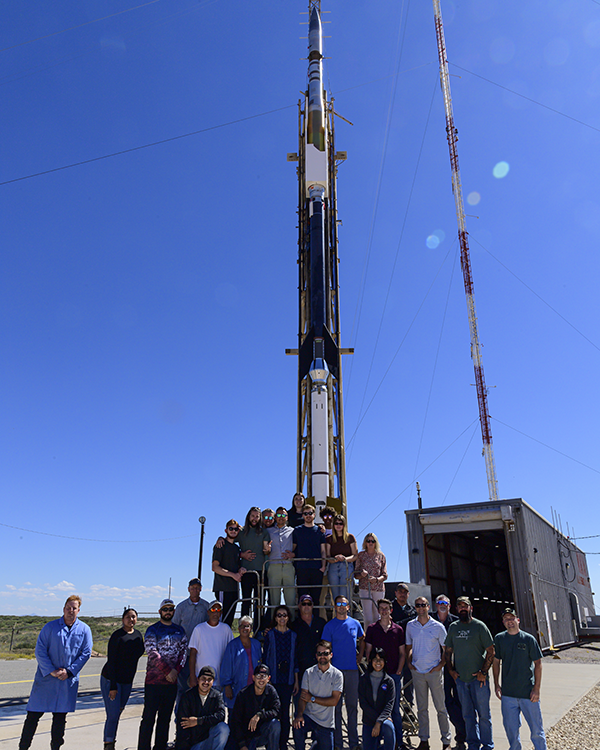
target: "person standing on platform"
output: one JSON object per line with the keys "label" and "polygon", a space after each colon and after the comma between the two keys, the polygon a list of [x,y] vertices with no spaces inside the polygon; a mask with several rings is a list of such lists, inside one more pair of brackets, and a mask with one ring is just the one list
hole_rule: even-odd
{"label": "person standing on platform", "polygon": [[294,557],[293,546],[293,528],[287,524],[288,514],[286,509],[281,506],[275,511],[275,524],[268,529],[271,541],[271,550],[269,566],[269,594],[270,604],[277,606],[281,603],[281,589],[283,587],[285,602],[288,607],[293,607],[296,601],[295,586],[295,569],[292,561]]}
{"label": "person standing on platform", "polygon": [[[145,649],[148,657],[144,693],[144,705],[139,732],[138,750],[163,750],[167,747],[170,720],[177,694],[177,678],[187,658],[187,638],[182,627],[172,622],[176,606],[171,599],[164,599],[159,608],[160,621],[148,627],[145,634]],[[156,729],[154,744],[152,747],[152,736],[156,720]]]}
{"label": "person standing on platform", "polygon": [[[409,592],[409,588],[407,584],[402,582],[397,584],[395,591],[395,597],[392,603],[392,620],[402,627],[403,631],[406,636],[406,627],[408,622],[416,617],[416,609],[408,602]],[[412,682],[412,674],[406,661],[402,672],[403,690],[403,694],[406,701],[412,706],[414,701],[414,690]]]}
{"label": "person standing on platform", "polygon": [[[251,607],[254,612],[254,623],[260,624],[259,617],[260,606],[258,600],[264,565],[270,553],[271,547],[271,541],[269,533],[262,525],[261,509],[257,507],[252,507],[247,514],[243,529],[238,536],[238,543],[242,551],[241,556],[244,561],[245,571],[241,579],[241,589],[242,599],[241,612],[242,616],[250,615]],[[256,598],[254,602],[249,601],[252,597]]]}
{"label": "person standing on platform", "polygon": [[275,522],[275,512],[270,508],[265,508],[262,512],[262,524],[264,529],[268,529],[274,526]]}
{"label": "person standing on platform", "polygon": [[304,520],[304,524],[295,528],[293,532],[293,547],[296,560],[295,564],[298,590],[298,595],[309,594],[314,602],[319,602],[323,575],[325,567],[325,536],[319,527],[315,525],[315,509],[309,505],[304,505],[302,512]]}
{"label": "person standing on platform", "polygon": [[[173,623],[183,627],[189,644],[194,628],[199,624],[206,621],[208,613],[209,603],[200,597],[202,586],[199,578],[195,577],[190,580],[188,586],[189,597],[177,605],[173,619]],[[176,713],[182,694],[189,689],[188,683],[189,675],[189,652],[184,667],[178,675],[178,686],[175,713]]]}
{"label": "person standing on platform", "polygon": [[326,551],[328,566],[328,578],[331,588],[334,601],[337,596],[344,595],[351,601],[354,576],[354,564],[358,556],[357,543],[355,537],[347,531],[345,517],[339,513],[334,516],[332,534],[327,538]]}
{"label": "person standing on platform", "polygon": [[51,750],[58,750],[64,742],[64,737],[67,713],[75,711],[80,671],[91,656],[92,644],[92,636],[90,628],[78,619],[82,599],[77,595],[71,595],[66,600],[61,618],[48,623],[42,628],[36,643],[35,654],[38,665],[27,707],[27,714],[23,727],[18,750],[26,750],[30,747],[40,719],[44,712],[52,712],[53,716],[51,729],[50,744]]}
{"label": "person standing on platform", "polygon": [[[455,750],[466,750],[466,730],[457,689],[455,681],[450,673],[448,665],[444,665],[444,685],[445,703],[449,718],[455,729]],[[457,616],[450,613],[450,598],[444,594],[440,594],[435,599],[436,612],[431,614],[431,617],[443,624],[447,633],[451,623],[459,620]]]}
{"label": "person standing on platform", "polygon": [[221,602],[215,600],[210,604],[207,621],[198,625],[194,630],[189,645],[189,660],[190,672],[189,683],[190,687],[196,687],[198,674],[202,666],[211,666],[215,672],[214,688],[221,689],[220,668],[227,645],[233,640],[233,634],[229,625],[220,621],[223,609]]}
{"label": "person standing on platform", "polygon": [[[349,606],[349,599],[344,596],[338,596],[335,601],[336,617],[327,623],[323,631],[323,640],[331,642],[333,655],[332,664],[343,673],[344,682],[343,693],[347,716],[347,728],[349,745],[351,750],[358,750],[359,744],[357,725],[358,689],[359,672],[358,668],[364,649],[363,639],[364,635],[363,628],[359,621],[348,616]],[[342,749],[342,703],[338,702],[335,711],[335,747]],[[360,644],[360,654],[357,652]]]}
{"label": "person standing on platform", "polygon": [[385,671],[394,682],[395,690],[395,699],[393,705],[391,717],[394,727],[397,747],[404,750],[402,718],[399,705],[402,685],[402,674],[406,659],[405,635],[401,626],[393,622],[391,618],[392,603],[385,598],[378,601],[379,620],[368,627],[365,634],[366,654],[368,660],[373,648],[382,648],[386,655]]}
{"label": "person standing on platform", "polygon": [[235,608],[234,604],[238,598],[239,583],[246,569],[241,565],[240,548],[236,542],[240,529],[239,525],[234,518],[226,523],[225,535],[225,542],[220,545],[218,540],[213,549],[212,564],[212,569],[215,574],[213,586],[213,592],[223,605],[224,611],[224,622],[231,627],[235,614]]}
{"label": "person standing on platform", "polygon": [[530,738],[535,750],[546,750],[547,747],[540,704],[540,695],[542,672],[542,654],[539,644],[532,635],[520,630],[520,621],[514,608],[506,608],[501,615],[505,631],[495,636],[494,640],[495,654],[493,664],[493,673],[496,696],[501,700],[501,708],[504,728],[510,745],[510,750],[521,750],[520,730],[522,713],[530,729]]}
{"label": "person standing on platform", "polygon": [[307,733],[312,732],[313,742],[316,742],[316,750],[334,750],[335,710],[341,699],[344,680],[342,673],[332,665],[332,643],[321,639],[317,644],[315,653],[317,664],[306,670],[302,679],[299,705],[293,724],[293,731],[295,750],[305,750]]}
{"label": "person standing on platform", "polygon": [[462,596],[457,599],[457,608],[459,620],[451,624],[446,637],[445,646],[446,661],[449,665],[451,675],[455,679],[466,728],[467,745],[470,749],[492,750],[493,742],[490,706],[490,690],[488,672],[493,663],[494,653],[493,639],[489,630],[485,624],[472,616],[473,607],[468,597]]}
{"label": "person standing on platform", "polygon": [[417,750],[429,750],[430,727],[429,722],[429,692],[436,709],[443,750],[451,750],[451,737],[449,719],[446,709],[443,686],[444,646],[446,638],[446,631],[442,624],[429,616],[429,601],[424,597],[419,597],[414,601],[417,612],[417,618],[408,622],[406,637],[409,667],[412,671],[417,705],[420,743]]}
{"label": "person standing on platform", "polygon": [[135,627],[138,615],[136,610],[132,608],[126,608],[122,616],[122,627],[113,633],[109,639],[107,651],[107,660],[101,672],[100,685],[107,716],[103,731],[104,743],[104,750],[114,750],[119,718],[129,699],[138,663],[145,650],[143,636]]}
{"label": "person standing on platform", "polygon": [[213,687],[215,673],[211,666],[202,666],[199,673],[197,688],[188,689],[182,698],[177,715],[177,736],[174,750],[224,750],[230,733],[229,727],[225,722],[225,707],[221,692]]}
{"label": "person standing on platform", "polygon": [[377,601],[385,597],[385,581],[388,577],[385,556],[381,551],[377,535],[368,532],[363,541],[363,546],[355,564],[354,576],[358,579],[359,594],[363,608],[365,628],[378,619],[377,607]]}
{"label": "person standing on platform", "polygon": [[302,514],[303,507],[306,503],[305,497],[300,491],[294,494],[291,508],[288,511],[288,523],[292,528],[296,528],[304,523],[304,518]]}

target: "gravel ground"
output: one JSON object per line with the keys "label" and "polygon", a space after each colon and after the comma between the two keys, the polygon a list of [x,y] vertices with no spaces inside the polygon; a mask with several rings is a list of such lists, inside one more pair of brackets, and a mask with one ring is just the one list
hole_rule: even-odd
{"label": "gravel ground", "polygon": [[553,727],[547,733],[547,750],[598,750],[600,746],[600,685],[597,685],[585,696]]}
{"label": "gravel ground", "polygon": [[[593,687],[554,727],[547,731],[547,750],[600,750],[600,685]],[[558,655],[562,661],[569,663],[594,663],[599,665],[598,677],[600,681],[600,642],[590,642],[561,651]],[[550,660],[555,657],[547,656],[544,661]]]}

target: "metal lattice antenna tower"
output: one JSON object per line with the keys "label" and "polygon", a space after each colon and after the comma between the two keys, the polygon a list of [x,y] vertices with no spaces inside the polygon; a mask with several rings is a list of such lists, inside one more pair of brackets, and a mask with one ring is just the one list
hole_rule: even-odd
{"label": "metal lattice antenna tower", "polygon": [[498,491],[486,387],[477,324],[473,282],[462,192],[456,143],[458,139],[453,114],[446,48],[439,0],[433,0],[440,71],[440,81],[443,94],[446,119],[446,128],[452,174],[452,186],[456,208],[461,265],[467,302],[471,344],[471,354],[474,366],[479,412],[490,502],[498,500]]}

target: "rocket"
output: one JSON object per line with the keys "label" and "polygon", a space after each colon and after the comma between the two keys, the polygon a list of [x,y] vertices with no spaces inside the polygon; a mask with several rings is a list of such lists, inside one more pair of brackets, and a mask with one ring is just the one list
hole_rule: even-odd
{"label": "rocket", "polygon": [[308,90],[305,105],[304,164],[307,231],[309,258],[309,294],[310,327],[299,350],[299,374],[302,379],[308,374],[310,382],[311,440],[311,460],[310,465],[312,492],[317,510],[326,505],[330,491],[330,460],[329,449],[331,408],[328,381],[330,377],[338,378],[339,351],[328,327],[329,285],[327,222],[328,201],[330,186],[328,125],[323,82],[322,26],[318,8],[313,6],[309,21]]}
{"label": "rocket", "polygon": [[334,377],[338,378],[338,348],[327,325],[327,310],[329,302],[327,278],[326,235],[326,215],[329,184],[327,119],[324,96],[322,62],[322,26],[318,8],[313,7],[309,23],[308,90],[306,105],[306,121],[304,151],[304,169],[309,222],[310,278],[310,329],[299,350],[300,377],[304,377],[314,369],[319,370],[327,369]]}

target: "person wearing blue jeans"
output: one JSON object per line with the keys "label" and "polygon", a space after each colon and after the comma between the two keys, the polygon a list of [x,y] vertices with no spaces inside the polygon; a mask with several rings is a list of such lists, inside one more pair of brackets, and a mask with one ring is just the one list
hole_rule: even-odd
{"label": "person wearing blue jeans", "polygon": [[357,544],[355,537],[347,532],[345,517],[340,514],[333,516],[333,523],[331,535],[327,537],[326,552],[328,563],[327,577],[331,587],[333,602],[339,596],[345,596],[351,598],[353,583],[354,563],[358,556]]}
{"label": "person wearing blue jeans", "polygon": [[281,729],[279,718],[281,703],[275,687],[271,684],[271,670],[267,664],[259,662],[254,669],[253,676],[253,683],[242,689],[237,695],[233,710],[230,714],[230,723],[232,739],[229,746],[238,750],[251,750],[264,745],[267,750],[279,750],[279,744]]}
{"label": "person wearing blue jeans", "polygon": [[469,750],[492,750],[494,746],[490,710],[490,690],[488,672],[494,659],[494,646],[491,634],[483,622],[472,617],[473,608],[468,597],[460,597],[456,600],[459,619],[449,626],[445,642],[445,658],[451,675],[455,679],[466,729],[466,737]]}
{"label": "person wearing blue jeans", "polygon": [[363,750],[377,750],[381,742],[384,750],[395,750],[396,744],[396,734],[393,722],[391,721],[392,711],[395,701],[395,686],[391,676],[387,674],[387,659],[385,649],[376,646],[370,651],[368,670],[359,678],[359,701],[363,713],[362,740]]}
{"label": "person wearing blue jeans", "polygon": [[225,706],[222,693],[213,687],[216,672],[211,666],[203,666],[198,675],[198,684],[184,693],[178,706],[176,722],[177,732],[175,746],[177,750],[224,750],[231,732],[225,721]]}
{"label": "person wearing blue jeans", "polygon": [[311,731],[318,750],[333,750],[334,744],[335,708],[341,699],[344,683],[343,673],[332,665],[332,643],[321,639],[316,646],[316,654],[317,664],[307,669],[303,674],[298,709],[293,724],[293,731],[295,750],[305,750],[307,734]]}
{"label": "person wearing blue jeans", "polygon": [[[546,741],[540,705],[540,695],[542,668],[542,653],[538,643],[533,636],[520,630],[520,622],[514,609],[508,608],[503,611],[502,618],[506,631],[497,635],[494,640],[495,652],[493,667],[493,672],[496,696],[501,700],[501,708],[504,728],[509,742],[510,750],[521,750],[521,743],[519,733],[522,713],[530,729],[531,742],[536,750],[546,750]],[[500,680],[500,669],[503,675]]]}

